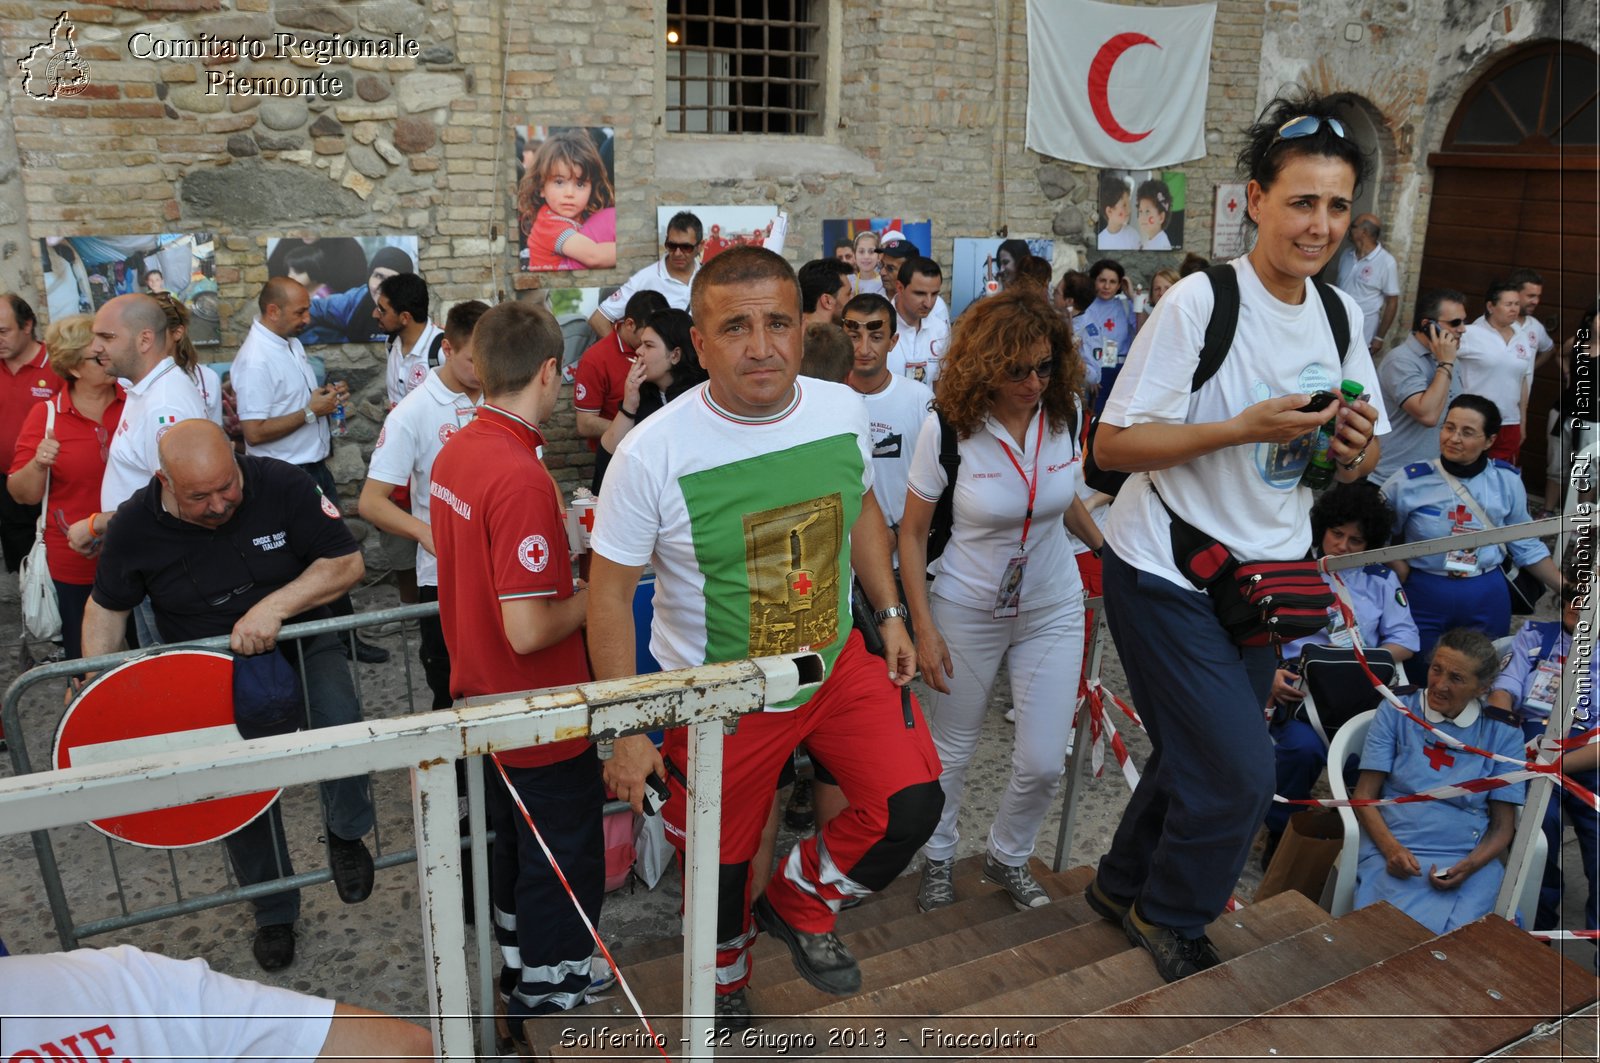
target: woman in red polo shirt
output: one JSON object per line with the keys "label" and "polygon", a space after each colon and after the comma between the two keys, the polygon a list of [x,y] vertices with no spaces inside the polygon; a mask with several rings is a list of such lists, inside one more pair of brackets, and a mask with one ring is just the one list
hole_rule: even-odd
{"label": "woman in red polo shirt", "polygon": [[[66,529],[99,509],[101,481],[106,467],[109,442],[118,425],[125,399],[121,388],[107,368],[87,353],[93,339],[91,315],[75,315],[51,324],[45,335],[51,369],[68,384],[55,398],[37,403],[28,413],[18,437],[7,487],[15,501],[25,505],[38,504],[43,497],[48,472],[50,497],[45,519],[45,539],[48,565],[56,589],[63,625],[62,640],[68,660],[81,657],[81,621],[94,579],[98,556],[81,556],[67,544]],[[48,439],[45,433],[47,406],[55,406],[54,426]]]}

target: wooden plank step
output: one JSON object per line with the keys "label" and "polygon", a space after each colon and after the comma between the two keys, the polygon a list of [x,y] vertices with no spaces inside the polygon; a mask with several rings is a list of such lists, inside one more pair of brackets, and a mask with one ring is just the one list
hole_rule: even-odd
{"label": "wooden plank step", "polygon": [[[900,1009],[894,1018],[862,1018],[851,1025],[868,1030],[877,1046],[839,1046],[832,1055],[925,1055],[951,1059],[995,1045],[998,1055],[1034,1055],[1034,1050],[1019,1042],[1076,1017],[1163,985],[1148,957],[1128,944],[1120,929],[1096,917],[1091,925],[1111,938],[1094,938],[1110,951],[1102,958],[1085,956],[1083,963],[1068,963],[1068,970],[1001,992],[983,993],[983,980],[973,977],[974,992],[961,1001],[932,1001],[933,1005],[948,1004],[941,1015],[937,1010],[921,1010],[921,1003]],[[1207,929],[1225,960],[1329,921],[1327,913],[1298,893],[1285,893],[1225,917]],[[1006,955],[997,953],[972,967],[1004,967]],[[1064,1003],[1076,1009],[1070,1015],[1060,1013]],[[843,1016],[834,1016],[829,1026],[837,1026]],[[1004,1034],[1010,1041],[993,1040]]]}
{"label": "wooden plank step", "polygon": [[1153,990],[1043,1032],[1030,1052],[1085,1061],[1142,1058],[1179,1047],[1271,1009],[1432,939],[1432,933],[1390,905],[1382,904],[1362,909],[1336,922],[1322,924],[1241,955],[1219,967]]}
{"label": "wooden plank step", "polygon": [[[846,941],[861,965],[865,985],[887,986],[922,973],[963,962],[973,956],[1009,947],[1095,919],[1080,896],[1094,871],[1080,867],[1056,876],[1035,860],[1032,870],[1056,903],[1021,913],[998,887],[960,886],[956,905],[930,913],[916,912],[846,934]],[[530,1020],[524,1029],[538,1059],[600,1055],[633,1059],[637,1044],[598,1044],[573,1032],[606,1028],[611,1034],[624,1027],[644,1034],[621,992],[613,992],[606,1000],[555,1017]],[[764,967],[758,961],[749,994],[755,1014],[790,1015],[837,1003],[851,1004],[815,990],[795,972],[785,946],[770,942]],[[681,1046],[681,1027],[676,1013],[681,1005],[681,959],[675,957],[624,970],[645,1011],[672,1050]],[[590,1042],[573,1046],[574,1038]],[[627,1041],[631,1036],[606,1039]]]}
{"label": "wooden plank step", "polygon": [[1318,1061],[1392,1059],[1451,1061],[1479,1058],[1522,1038],[1534,1027],[1595,1001],[1594,979],[1581,968],[1501,918],[1489,916],[1281,1006],[1271,1011],[1167,1053],[1160,1058],[1258,1059]]}
{"label": "wooden plank step", "polygon": [[[987,922],[1016,913],[1015,907],[998,887],[980,886],[981,862],[969,877],[957,882],[958,904],[932,913],[921,913],[911,900],[902,905],[889,904],[874,906],[875,920],[854,919],[855,929],[844,928],[840,935],[859,961],[963,927]],[[623,967],[646,1014],[677,1013],[682,1003],[682,953],[650,961],[637,967]],[[751,951],[755,984],[771,987],[798,978],[786,947],[766,934],[759,935]],[[1033,869],[1042,886],[1059,900],[1081,892],[1093,872],[1089,869],[1075,869],[1056,876],[1036,861]],[[588,1011],[578,1009],[571,1016]]]}
{"label": "wooden plank step", "polygon": [[1587,1060],[1600,1058],[1600,1009],[1591,1006],[1556,1023],[1554,1028],[1530,1036],[1497,1054],[1494,1059],[1542,1059]]}
{"label": "wooden plank step", "polygon": [[[840,912],[837,921],[837,931],[842,935],[886,918],[878,906],[886,904],[901,909],[900,914],[915,910],[915,897],[920,884],[921,859],[914,859],[907,873],[900,875],[884,889],[864,899],[861,904]],[[613,948],[613,953],[626,972],[635,966],[664,957],[681,955],[683,948],[682,933],[653,941]],[[954,880],[958,889],[977,889],[985,856],[980,853],[958,860],[954,869]],[[1034,866],[1036,873],[1041,865],[1036,860]]]}

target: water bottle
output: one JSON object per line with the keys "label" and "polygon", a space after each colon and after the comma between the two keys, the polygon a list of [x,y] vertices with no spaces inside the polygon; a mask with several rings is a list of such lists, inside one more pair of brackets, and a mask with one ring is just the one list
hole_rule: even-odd
{"label": "water bottle", "polygon": [[[1337,430],[1337,415],[1317,430],[1313,443],[1311,458],[1304,472],[1300,484],[1314,490],[1322,490],[1331,485],[1334,475],[1334,463],[1329,451],[1331,441]],[[1341,397],[1344,405],[1351,405],[1362,397],[1364,387],[1358,382],[1347,379],[1341,382]]]}
{"label": "water bottle", "polygon": [[346,409],[344,403],[341,399],[337,404],[331,416],[331,434],[335,437],[343,437],[347,435]]}

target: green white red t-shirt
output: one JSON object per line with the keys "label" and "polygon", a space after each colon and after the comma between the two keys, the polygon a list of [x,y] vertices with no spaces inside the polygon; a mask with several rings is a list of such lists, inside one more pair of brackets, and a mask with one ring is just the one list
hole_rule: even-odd
{"label": "green white red t-shirt", "polygon": [[[596,513],[591,546],[596,553],[624,566],[653,565],[657,577],[650,649],[665,670],[805,650],[819,653],[829,671],[850,631],[850,533],[873,478],[867,413],[862,398],[846,386],[806,378],[796,381],[791,403],[763,420],[740,417],[717,405],[705,383],[669,404],[627,434],[611,462]],[[770,708],[791,708],[807,699],[803,695]]]}

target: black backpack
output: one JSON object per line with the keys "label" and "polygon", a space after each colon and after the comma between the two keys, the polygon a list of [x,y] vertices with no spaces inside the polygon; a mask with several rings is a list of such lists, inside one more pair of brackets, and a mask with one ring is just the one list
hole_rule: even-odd
{"label": "black backpack", "polygon": [[[1213,265],[1204,271],[1213,286],[1214,306],[1206,328],[1198,363],[1191,381],[1191,395],[1216,374],[1230,350],[1236,330],[1241,299],[1237,273],[1230,264]],[[1348,315],[1333,287],[1318,278],[1313,278],[1315,289],[1322,302],[1341,364],[1345,359],[1352,334]],[[1104,470],[1094,462],[1093,443],[1101,419],[1097,413],[1090,423],[1085,449],[1084,468],[1085,482],[1096,491],[1115,496],[1131,474]]]}

